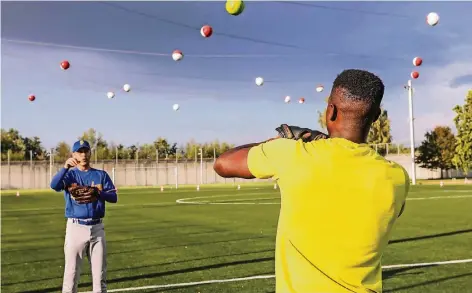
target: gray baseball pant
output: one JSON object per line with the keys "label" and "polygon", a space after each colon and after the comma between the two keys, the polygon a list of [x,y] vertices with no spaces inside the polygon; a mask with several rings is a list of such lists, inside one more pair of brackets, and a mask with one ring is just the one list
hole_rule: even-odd
{"label": "gray baseball pant", "polygon": [[107,293],[106,282],[106,271],[107,267],[106,260],[106,242],[103,222],[93,225],[85,225],[77,223],[77,219],[67,219],[66,233],[64,247],[65,262],[62,293],[77,293],[83,258],[86,253],[91,268],[93,284],[93,293]]}

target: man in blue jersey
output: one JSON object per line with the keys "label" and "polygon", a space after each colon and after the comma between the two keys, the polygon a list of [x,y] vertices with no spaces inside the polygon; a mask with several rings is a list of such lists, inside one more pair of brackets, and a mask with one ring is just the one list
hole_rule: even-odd
{"label": "man in blue jersey", "polygon": [[[67,160],[64,166],[52,179],[50,186],[54,191],[64,191],[65,207],[65,216],[67,220],[66,233],[64,247],[65,263],[62,293],[76,293],[77,291],[83,257],[87,255],[91,267],[94,293],[107,292],[106,285],[106,244],[104,228],[102,220],[105,214],[105,202],[117,203],[117,195],[115,187],[110,177],[105,171],[96,169],[90,167],[90,160],[91,154],[90,145],[87,141],[81,140],[74,143],[72,150],[72,157]],[[98,191],[98,196],[88,202],[76,201],[71,195],[68,189],[75,186],[88,186],[95,187]]]}

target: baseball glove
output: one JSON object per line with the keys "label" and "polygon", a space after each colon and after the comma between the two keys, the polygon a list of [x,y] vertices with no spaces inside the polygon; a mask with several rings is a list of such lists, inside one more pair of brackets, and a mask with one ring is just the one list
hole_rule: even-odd
{"label": "baseball glove", "polygon": [[68,190],[71,196],[77,203],[82,204],[89,203],[97,201],[100,193],[99,189],[97,187],[83,186],[77,185],[79,186],[75,186],[69,187],[69,189]]}
{"label": "baseball glove", "polygon": [[307,128],[303,128],[296,126],[290,126],[286,124],[282,124],[282,125],[276,128],[276,130],[281,138],[284,138],[296,140],[302,139],[305,142],[309,142],[314,140],[323,139],[329,138],[329,136],[321,132],[314,130],[309,129]]}

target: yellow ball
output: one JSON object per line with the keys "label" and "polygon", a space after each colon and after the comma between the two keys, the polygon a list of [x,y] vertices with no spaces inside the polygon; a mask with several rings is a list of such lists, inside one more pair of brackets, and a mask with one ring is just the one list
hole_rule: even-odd
{"label": "yellow ball", "polygon": [[240,14],[244,11],[245,5],[243,1],[242,0],[238,0],[232,1],[228,0],[226,3],[226,9],[229,14],[236,16]]}

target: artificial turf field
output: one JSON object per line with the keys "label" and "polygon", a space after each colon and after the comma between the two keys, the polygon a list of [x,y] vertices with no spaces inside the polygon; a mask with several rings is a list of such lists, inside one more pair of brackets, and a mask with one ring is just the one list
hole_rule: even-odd
{"label": "artificial turf field", "polygon": [[[110,292],[275,292],[274,269],[274,255],[276,227],[280,202],[279,190],[268,184],[244,184],[240,190],[229,184],[225,186],[202,186],[197,193],[195,187],[181,187],[177,190],[168,188],[163,192],[156,188],[132,188],[119,190],[119,200],[117,204],[108,204],[105,224],[108,246],[108,288]],[[472,292],[472,185],[446,185],[440,189],[438,184],[412,186],[405,212],[397,223],[393,238],[383,258],[383,266],[462,260],[465,262],[434,265],[402,266],[384,269],[384,292],[442,292],[461,293]],[[61,292],[63,264],[63,246],[65,227],[63,195],[52,191],[22,191],[17,198],[16,192],[2,192],[1,221],[1,286],[2,292]],[[86,292],[92,290],[89,265],[85,259],[79,292]],[[214,282],[211,280],[225,280],[243,278],[226,282]],[[187,204],[175,202],[185,197]],[[188,204],[189,200],[201,204]]]}

